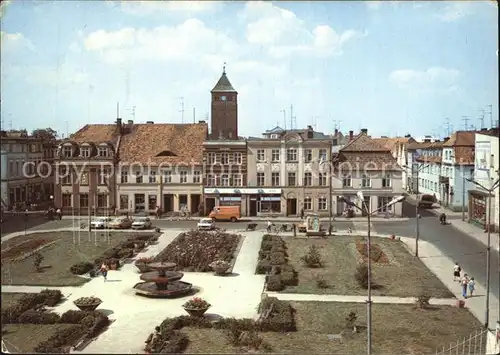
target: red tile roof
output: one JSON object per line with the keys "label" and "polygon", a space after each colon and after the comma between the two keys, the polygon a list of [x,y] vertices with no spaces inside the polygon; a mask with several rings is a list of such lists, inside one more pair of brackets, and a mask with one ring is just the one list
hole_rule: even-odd
{"label": "red tile roof", "polygon": [[354,138],[343,147],[340,151],[343,152],[391,152],[387,147],[383,146],[377,142],[373,139],[369,137],[364,133],[361,133]]}
{"label": "red tile roof", "polygon": [[90,142],[98,144],[103,143],[108,143],[116,144],[120,135],[118,126],[115,124],[87,124],[79,130],[70,136],[66,141],[73,141],[79,143]]}
{"label": "red tile roof", "polygon": [[205,123],[191,124],[154,124],[134,124],[130,133],[123,135],[121,140],[119,152],[121,162],[128,164],[136,163],[156,165],[167,163],[170,164],[201,164],[203,153],[203,143],[207,136],[209,126]]}
{"label": "red tile roof", "polygon": [[476,132],[474,131],[458,131],[454,133],[453,133],[449,140],[447,141],[443,144],[444,147],[465,146],[475,146],[475,136]]}

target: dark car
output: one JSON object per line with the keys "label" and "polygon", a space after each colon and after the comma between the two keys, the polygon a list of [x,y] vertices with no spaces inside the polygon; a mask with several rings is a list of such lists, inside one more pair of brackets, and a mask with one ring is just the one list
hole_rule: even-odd
{"label": "dark car", "polygon": [[418,202],[419,207],[426,208],[432,208],[433,205],[436,201],[436,199],[434,195],[427,194],[423,194]]}

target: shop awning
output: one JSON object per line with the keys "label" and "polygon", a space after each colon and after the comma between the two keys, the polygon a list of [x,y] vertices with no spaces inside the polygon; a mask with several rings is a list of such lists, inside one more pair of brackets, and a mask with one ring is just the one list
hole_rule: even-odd
{"label": "shop awning", "polygon": [[483,196],[485,197],[489,195],[490,196],[494,197],[494,195],[493,194],[489,194],[488,192],[484,190],[474,189],[468,189],[469,193],[475,195]]}
{"label": "shop awning", "polygon": [[236,188],[205,188],[204,191],[205,194],[255,194],[253,195],[262,194],[276,194],[280,195],[282,193],[282,189],[278,188],[277,189],[269,188],[244,188],[240,189]]}

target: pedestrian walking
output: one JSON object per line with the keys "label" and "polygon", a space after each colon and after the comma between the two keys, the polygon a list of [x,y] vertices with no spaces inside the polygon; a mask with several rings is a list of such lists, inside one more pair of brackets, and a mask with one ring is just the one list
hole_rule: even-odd
{"label": "pedestrian walking", "polygon": [[474,277],[471,277],[468,283],[469,293],[470,296],[468,297],[472,297],[475,289],[475,282]]}
{"label": "pedestrian walking", "polygon": [[304,219],[304,208],[301,208],[300,213],[300,218],[301,220]]}
{"label": "pedestrian walking", "polygon": [[460,279],[461,273],[461,268],[458,263],[459,262],[455,262],[454,268],[453,271],[454,281],[457,282],[457,281],[459,282],[462,280]]}
{"label": "pedestrian walking", "polygon": [[104,280],[105,283],[107,280],[107,276],[109,268],[107,264],[104,261],[101,266],[100,270],[103,276]]}
{"label": "pedestrian walking", "polygon": [[469,278],[467,274],[464,274],[464,276],[461,282],[462,288],[462,294],[464,298],[467,298],[467,291],[469,280]]}

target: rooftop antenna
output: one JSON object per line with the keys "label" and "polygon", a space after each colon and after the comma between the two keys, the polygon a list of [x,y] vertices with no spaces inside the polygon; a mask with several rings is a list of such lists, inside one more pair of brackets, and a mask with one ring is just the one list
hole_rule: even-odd
{"label": "rooftop antenna", "polygon": [[480,109],[479,111],[481,112],[481,116],[478,118],[480,122],[480,129],[485,128],[484,123],[484,119],[485,113],[484,109]]}
{"label": "rooftop antenna", "polygon": [[193,123],[196,123],[196,111],[194,106],[193,109]]}
{"label": "rooftop antenna", "polygon": [[177,98],[181,100],[181,108],[178,112],[182,113],[181,114],[181,123],[184,123],[184,111],[185,113],[184,105],[184,97],[179,97]]}
{"label": "rooftop antenna", "polygon": [[66,135],[67,138],[69,136],[68,121],[65,121]]}
{"label": "rooftop antenna", "polygon": [[296,129],[296,118],[293,114],[293,105],[294,104],[290,105],[290,129]]}
{"label": "rooftop antenna", "polygon": [[488,105],[489,110],[488,114],[489,112],[490,120],[490,128],[494,128],[495,125],[494,125],[492,113],[492,105],[490,105],[492,104]]}
{"label": "rooftop antenna", "polygon": [[445,119],[446,123],[445,121],[446,129],[446,133],[448,137],[451,135],[452,131],[452,126],[450,122],[450,119],[448,117]]}
{"label": "rooftop antenna", "polygon": [[[279,111],[283,113],[284,125],[284,130],[286,131],[287,126],[286,121],[287,121],[286,118],[286,111],[287,110],[283,109]],[[279,124],[278,125],[279,127]]]}
{"label": "rooftop antenna", "polygon": [[314,131],[317,131],[317,118],[319,118],[319,116],[314,116],[313,115],[312,120]]}
{"label": "rooftop antenna", "polygon": [[[127,111],[130,111],[131,112],[132,120],[135,121],[136,113],[136,106],[135,105],[131,107],[133,108],[127,109]],[[119,117],[118,115],[117,117]]]}
{"label": "rooftop antenna", "polygon": [[466,132],[468,129],[468,123],[469,119],[468,116],[462,116],[463,118],[465,130]]}
{"label": "rooftop antenna", "polygon": [[121,117],[120,116],[120,113],[119,102],[117,102],[116,109],[117,118]]}

